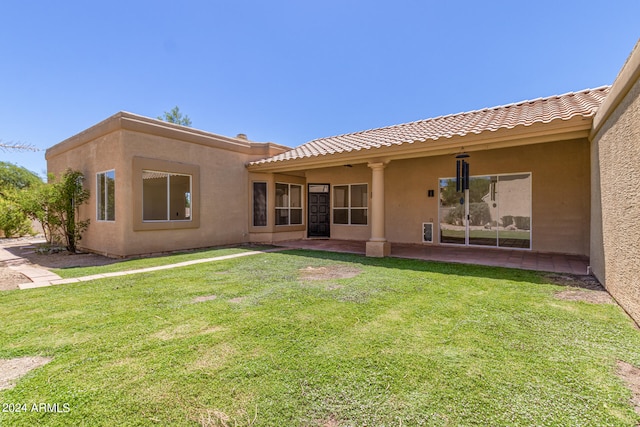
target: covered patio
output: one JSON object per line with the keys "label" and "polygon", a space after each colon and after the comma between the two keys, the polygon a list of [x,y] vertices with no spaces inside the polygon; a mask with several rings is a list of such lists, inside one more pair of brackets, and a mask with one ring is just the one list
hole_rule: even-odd
{"label": "covered patio", "polygon": [[[445,262],[493,266],[579,275],[588,275],[589,257],[577,255],[546,253],[513,249],[496,249],[480,247],[437,246],[410,244],[392,243],[390,256],[395,257]],[[366,255],[366,241],[319,239],[302,239],[272,243],[276,246],[288,248],[350,253]]]}

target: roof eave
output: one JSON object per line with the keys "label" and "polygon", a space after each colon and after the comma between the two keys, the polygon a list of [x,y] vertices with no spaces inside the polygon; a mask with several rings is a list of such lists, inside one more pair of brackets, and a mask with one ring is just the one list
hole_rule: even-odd
{"label": "roof eave", "polygon": [[241,153],[257,157],[285,151],[290,148],[276,144],[248,141],[243,139],[224,136],[147,117],[121,111],[81,132],[47,149],[45,158],[49,159],[114,132],[123,130],[153,135]]}
{"label": "roof eave", "polygon": [[547,123],[537,123],[527,126],[517,126],[513,128],[504,128],[493,131],[489,131],[433,140],[408,142],[398,145],[385,146],[376,148],[307,157],[262,163],[248,164],[248,169],[253,172],[282,172],[306,169],[313,169],[379,161],[386,161],[406,159],[410,158],[454,154],[463,149],[467,151],[476,151],[511,147],[584,138],[588,137],[592,124],[592,116],[576,116],[567,120],[557,120]]}
{"label": "roof eave", "polygon": [[598,110],[593,120],[593,127],[590,135],[590,139],[594,139],[606,121],[625,98],[634,85],[640,78],[640,40],[639,40],[626,61],[612,85],[609,93]]}

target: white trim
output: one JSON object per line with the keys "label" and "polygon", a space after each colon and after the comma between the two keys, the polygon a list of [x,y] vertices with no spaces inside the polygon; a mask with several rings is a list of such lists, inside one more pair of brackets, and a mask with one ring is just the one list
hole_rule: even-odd
{"label": "white trim", "polygon": [[[115,222],[115,187],[116,177],[115,168],[95,173],[96,175],[96,221],[101,222]],[[102,180],[97,178],[102,174],[106,179],[106,173],[113,172],[114,198],[114,219],[107,219],[108,197],[108,189],[105,184],[105,198],[102,202],[104,211],[103,213],[105,219],[100,219],[99,201],[100,195],[100,183]],[[106,184],[106,182],[103,183]]]}
{"label": "white trim", "polygon": [[[142,189],[142,223],[158,223],[181,222],[191,222],[193,219],[193,176],[190,174],[179,173],[164,171],[160,171],[149,169],[142,169],[142,178],[143,182]],[[167,198],[166,205],[167,210],[166,213],[166,219],[160,220],[144,220],[144,173],[152,173],[159,174],[162,176],[156,176],[152,178],[158,178],[162,177],[167,178],[167,190],[166,194]],[[189,201],[190,205],[189,210],[189,218],[185,219],[171,220],[171,194],[170,190],[171,186],[170,181],[171,181],[170,176],[184,176],[189,177]]]}
{"label": "white trim", "polygon": [[[277,224],[277,213],[275,217],[274,225],[277,227],[286,226],[298,226],[305,225],[304,216],[304,205],[305,201],[304,194],[304,185],[300,184],[283,182],[279,182],[275,182],[276,187],[275,204],[274,208],[276,214],[278,209],[286,209],[288,212],[287,221],[289,222],[286,224]],[[277,185],[288,185],[288,193],[287,202],[288,206],[277,206]],[[291,186],[296,186],[300,187],[300,207],[291,207]],[[302,222],[293,224],[291,222],[291,210],[300,210],[301,214],[300,217]]]}

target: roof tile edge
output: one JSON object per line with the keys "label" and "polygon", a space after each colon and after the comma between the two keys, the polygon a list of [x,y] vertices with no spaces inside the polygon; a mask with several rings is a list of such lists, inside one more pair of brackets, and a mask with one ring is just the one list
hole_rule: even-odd
{"label": "roof tile edge", "polygon": [[[504,110],[515,107],[571,97],[597,92],[603,92],[604,99],[612,86],[605,85],[594,88],[590,88],[558,95],[537,98],[532,100],[523,100],[517,102],[463,112],[438,116],[430,118],[388,126],[369,129],[351,133],[346,133],[333,136],[314,139],[290,150],[273,157],[250,162],[248,166],[257,166],[263,164],[270,164],[305,158],[310,156],[296,154],[287,158],[285,154],[294,152],[307,144],[315,144],[327,140],[365,135],[370,133],[394,130],[404,127],[417,126],[421,124],[458,118],[481,113]],[[511,125],[502,125],[494,127],[487,127],[476,131],[456,132],[445,134],[441,134],[436,137],[429,136],[416,138],[402,142],[394,142],[390,145],[400,145],[417,141],[436,141],[444,138],[450,139],[456,136],[465,136],[471,133],[478,135],[487,132],[496,132],[502,129],[513,129],[520,126],[525,127],[538,123],[549,123],[559,120],[567,121],[577,116],[592,117],[596,114],[598,108],[594,107],[587,113],[574,112],[565,117],[555,117],[545,120],[538,119],[528,123],[518,123]],[[325,156],[333,154],[327,150],[323,152],[316,152],[313,156]],[[377,147],[367,146],[362,148],[371,149]],[[349,152],[353,150],[342,150]]]}

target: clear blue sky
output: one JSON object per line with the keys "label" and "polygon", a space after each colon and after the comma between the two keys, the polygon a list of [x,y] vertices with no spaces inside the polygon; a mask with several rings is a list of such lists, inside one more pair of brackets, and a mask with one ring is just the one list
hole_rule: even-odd
{"label": "clear blue sky", "polygon": [[[345,0],[195,1],[64,1],[6,0],[0,10],[0,139],[4,142],[24,142],[45,149],[123,110],[155,118],[176,105],[191,118],[195,128],[230,136],[245,132],[251,140],[295,146],[313,139],[611,84],[640,36],[640,0],[469,1],[420,0],[366,1]],[[44,151],[36,153],[0,153],[0,160],[14,162],[42,175],[46,166]]]}

